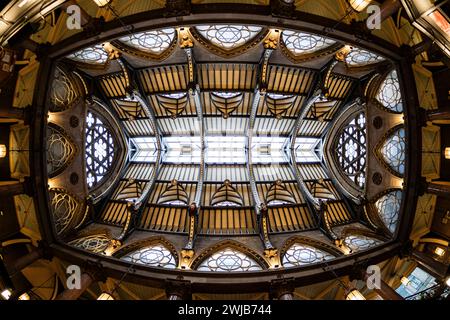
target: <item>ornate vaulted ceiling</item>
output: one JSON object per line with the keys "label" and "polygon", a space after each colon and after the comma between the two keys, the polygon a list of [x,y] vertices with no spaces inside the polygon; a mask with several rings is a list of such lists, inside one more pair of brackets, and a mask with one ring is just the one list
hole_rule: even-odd
{"label": "ornate vaulted ceiling", "polygon": [[[31,37],[37,42],[50,42],[35,56],[26,50],[28,65],[19,71],[18,86],[37,78],[34,94],[16,88],[14,108],[34,105],[31,142],[33,154],[24,143],[30,127],[23,121],[11,126],[9,156],[12,178],[34,175],[35,198],[23,195],[14,197],[18,218],[30,213],[23,207],[37,205],[38,230],[39,240],[43,239],[58,259],[59,268],[86,259],[103,261],[107,275],[135,273],[117,295],[122,297],[161,296],[163,282],[180,274],[197,288],[195,298],[202,299],[211,292],[245,294],[263,291],[277,273],[293,278],[296,298],[330,298],[347,294],[348,288],[339,288],[335,278],[348,275],[353,267],[366,261],[379,265],[386,275],[395,270],[414,272],[414,262],[400,261],[395,255],[409,246],[410,233],[415,242],[430,231],[436,196],[419,196],[418,173],[439,178],[440,159],[431,155],[442,148],[435,140],[439,128],[431,125],[418,132],[418,104],[435,108],[434,88],[420,83],[432,78],[424,67],[413,63],[414,54],[400,45],[416,45],[422,37],[407,38],[409,25],[403,28],[389,20],[371,34],[352,35],[348,22],[335,20],[359,17],[345,1],[312,5],[310,1],[295,1],[294,7],[304,20],[266,13],[268,2],[242,4],[237,15],[220,13],[230,5],[209,6],[192,0],[192,13],[179,20],[170,16],[181,14],[162,3],[121,2],[99,9],[87,1],[79,1],[83,18],[103,16],[106,22],[92,22],[80,33],[44,26]],[[422,133],[425,140],[421,147],[430,149],[419,161],[417,157]],[[88,294],[96,296],[105,289],[93,284]],[[54,22],[60,26],[65,20],[64,11]],[[239,289],[234,285],[243,279],[248,285]]]}

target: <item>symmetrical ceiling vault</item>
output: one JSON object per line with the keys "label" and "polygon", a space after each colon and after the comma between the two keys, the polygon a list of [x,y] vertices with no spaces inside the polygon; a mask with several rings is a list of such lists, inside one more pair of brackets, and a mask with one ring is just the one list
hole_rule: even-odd
{"label": "symmetrical ceiling vault", "polygon": [[[106,291],[112,299],[160,299],[170,295],[178,274],[194,289],[193,299],[230,297],[233,290],[237,299],[251,296],[258,299],[278,298],[279,276],[289,278],[290,297],[301,299],[346,299],[356,292],[371,299],[414,296],[422,289],[438,288],[448,272],[448,229],[448,167],[442,146],[450,117],[438,105],[433,71],[444,66],[424,67],[437,53],[421,42],[427,38],[413,28],[423,22],[410,7],[410,1],[400,1],[409,10],[403,14],[397,9],[399,23],[385,16],[380,30],[368,30],[364,25],[364,13],[358,13],[352,1],[316,1],[243,1],[235,6],[226,1],[215,5],[205,1],[154,1],[150,3],[115,0],[100,9],[87,0],[69,2],[81,8],[81,30],[58,30],[67,18],[67,2],[57,12],[47,5],[42,27],[32,34],[11,32],[15,23],[8,22],[2,39],[17,68],[17,87],[0,92],[0,98],[12,103],[6,108],[0,107],[1,126],[0,145],[0,166],[10,174],[0,178],[0,192],[13,200],[9,209],[19,222],[7,226],[18,230],[0,246],[2,261],[10,271],[15,269],[14,252],[39,252],[39,257],[54,256],[52,262],[37,260],[23,271],[23,286],[36,286],[32,274],[51,275],[48,289],[34,292],[33,299],[63,299],[71,295],[64,287],[68,262],[99,261],[84,271],[101,270],[107,278],[100,286],[93,280],[83,297],[95,298]],[[368,289],[365,273],[370,264],[379,266],[387,293]],[[436,39],[441,50],[446,42],[441,34]],[[117,282],[120,274],[131,274],[129,280]],[[5,166],[1,160],[2,145],[6,150]],[[413,290],[406,283],[421,283]],[[23,235],[32,240],[24,244]]]}

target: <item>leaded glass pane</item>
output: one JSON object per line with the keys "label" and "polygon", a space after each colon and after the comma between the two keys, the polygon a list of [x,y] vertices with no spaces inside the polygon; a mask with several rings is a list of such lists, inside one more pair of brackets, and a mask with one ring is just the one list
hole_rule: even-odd
{"label": "leaded glass pane", "polygon": [[163,268],[174,269],[177,267],[175,259],[171,252],[161,245],[152,245],[154,246],[145,247],[127,254],[121,257],[121,259],[132,263],[140,264],[148,266],[159,267]]}
{"label": "leaded glass pane", "polygon": [[105,235],[99,234],[101,235],[92,235],[80,238],[69,242],[69,246],[70,245],[95,253],[102,253],[106,250],[110,243],[111,239]]}
{"label": "leaded glass pane", "polygon": [[234,272],[253,271],[257,271],[262,270],[261,266],[255,261],[251,258],[244,254],[231,248],[227,248],[225,249],[213,254],[202,262],[197,269],[199,271],[222,272]]}
{"label": "leaded glass pane", "polygon": [[349,235],[344,239],[344,243],[353,251],[351,252],[356,252],[366,250],[382,243],[380,240],[368,237],[361,235]]}
{"label": "leaded glass pane", "polygon": [[386,163],[395,171],[399,174],[403,176],[405,169],[405,163],[406,141],[405,132],[404,128],[400,128],[391,135],[384,143],[381,149],[381,153]]}
{"label": "leaded glass pane", "polygon": [[338,140],[337,153],[338,160],[344,173],[357,185],[362,188],[364,187],[365,183],[366,159],[367,154],[366,145],[366,121],[364,113],[361,113],[354,118],[353,118],[347,126],[343,130]]}
{"label": "leaded glass pane", "polygon": [[282,262],[283,267],[293,267],[317,263],[335,258],[334,256],[322,250],[313,247],[308,245],[295,243],[287,250],[283,257]]}
{"label": "leaded glass pane", "polygon": [[398,112],[399,113],[403,112],[403,105],[401,92],[397,72],[395,69],[387,77],[382,84],[377,96],[378,101],[382,103],[384,107],[394,112]]}
{"label": "leaded glass pane", "polygon": [[157,54],[161,53],[168,49],[172,43],[175,37],[176,30],[172,28],[168,28],[159,30],[137,33],[130,36],[123,37],[118,40],[134,48],[144,51],[146,51]]}
{"label": "leaded glass pane", "polygon": [[108,172],[111,167],[113,162],[115,149],[114,150],[115,142],[109,129],[107,128],[99,117],[91,112],[88,112],[86,120],[86,162],[87,184],[89,188],[91,188],[100,182],[102,179]]}
{"label": "leaded glass pane", "polygon": [[102,45],[99,44],[99,45],[92,46],[94,47],[85,48],[70,55],[67,57],[70,59],[84,63],[93,64],[103,64],[107,62],[108,58],[108,53],[104,50]]}
{"label": "leaded glass pane", "polygon": [[384,60],[384,58],[373,53],[362,49],[357,48],[353,48],[348,54],[346,57],[346,63],[351,66],[363,66],[378,63]]}
{"label": "leaded glass pane", "polygon": [[306,33],[286,30],[282,34],[282,39],[287,49],[291,51],[295,55],[299,55],[313,53],[320,50],[324,49],[336,43],[335,41],[319,36]]}
{"label": "leaded glass pane", "polygon": [[397,191],[391,192],[385,195],[378,199],[375,205],[382,220],[388,229],[393,233],[396,231],[397,224],[399,216],[400,209],[402,196],[402,191],[398,190]]}
{"label": "leaded glass pane", "polygon": [[262,31],[261,27],[252,26],[236,25],[203,25],[201,26],[197,26],[196,29],[202,36],[208,40],[213,44],[221,47],[227,50],[230,50],[235,48],[241,46],[251,40],[255,37]]}

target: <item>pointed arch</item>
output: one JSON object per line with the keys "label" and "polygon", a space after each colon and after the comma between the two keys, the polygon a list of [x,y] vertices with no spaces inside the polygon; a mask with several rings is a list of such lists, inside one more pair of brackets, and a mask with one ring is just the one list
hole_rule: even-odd
{"label": "pointed arch", "polygon": [[153,237],[147,238],[130,244],[120,249],[113,254],[113,256],[128,262],[153,267],[157,267],[171,269],[177,268],[179,264],[179,256],[177,251],[173,244],[163,237],[155,236]]}
{"label": "pointed arch", "polygon": [[405,129],[402,124],[393,128],[386,133],[378,144],[375,149],[377,157],[382,164],[394,175],[402,178],[405,172],[406,152],[406,133]]}
{"label": "pointed arch", "polygon": [[79,79],[75,77],[61,64],[56,66],[53,76],[50,89],[49,100],[49,112],[60,112],[69,109],[78,103],[84,95],[82,84],[79,83]]}
{"label": "pointed arch", "polygon": [[65,233],[69,230],[71,226],[74,226],[77,220],[81,219],[82,214],[85,207],[80,199],[66,190],[62,188],[50,188],[49,191],[50,200],[50,204],[52,212],[53,220],[55,227],[57,235],[61,235]]}
{"label": "pointed arch", "polygon": [[189,203],[189,196],[184,187],[184,186],[174,179],[167,186],[165,190],[163,191],[158,200],[158,203],[163,204],[175,204],[188,205]]}
{"label": "pointed arch", "polygon": [[223,118],[226,119],[242,104],[243,100],[243,94],[239,92],[212,92],[210,95],[211,101],[215,108],[221,113]]}
{"label": "pointed arch", "polygon": [[265,97],[265,101],[269,110],[276,119],[281,119],[287,112],[290,108],[292,108],[296,97],[292,95],[282,95],[270,93],[268,93]]}
{"label": "pointed arch", "polygon": [[351,253],[355,253],[355,252],[367,250],[374,247],[379,245],[388,240],[390,240],[383,236],[373,232],[366,229],[351,227],[347,227],[342,230],[340,238],[343,243],[351,250]]}
{"label": "pointed arch", "polygon": [[397,70],[394,69],[387,74],[382,82],[379,87],[375,97],[378,103],[377,105],[381,106],[387,111],[393,113],[403,113],[403,100],[402,93],[399,81]]}
{"label": "pointed arch", "polygon": [[295,236],[286,240],[280,250],[280,259],[283,267],[294,267],[318,263],[338,257],[343,254],[335,247],[319,241],[306,237]]}
{"label": "pointed arch", "polygon": [[336,159],[345,177],[359,188],[363,189],[365,185],[367,161],[367,150],[366,148],[367,142],[366,121],[365,112],[361,111],[354,115],[346,123],[344,127],[342,127],[335,143],[336,151]]}
{"label": "pointed arch", "polygon": [[395,234],[397,228],[402,200],[403,192],[401,189],[390,189],[377,196],[374,205],[377,210],[379,217],[391,234]]}
{"label": "pointed arch", "polygon": [[74,64],[80,68],[95,69],[99,69],[103,70],[107,68],[110,62],[109,56],[108,52],[104,49],[104,44],[98,44],[91,47],[87,47],[77,51],[67,56],[65,60],[68,63]]}
{"label": "pointed arch", "polygon": [[192,262],[191,269],[200,271],[221,272],[247,272],[263,270],[269,268],[269,265],[265,259],[253,250],[239,242],[232,240],[224,240],[202,251]]}
{"label": "pointed arch", "polygon": [[72,246],[88,251],[99,254],[104,254],[106,249],[109,247],[113,240],[111,233],[106,228],[102,230],[93,230],[92,232],[79,234],[76,238],[69,240],[67,243]]}
{"label": "pointed arch", "polygon": [[75,157],[78,153],[78,148],[71,136],[63,129],[55,124],[49,122],[47,130],[47,168],[48,176],[51,178],[56,176],[63,172],[72,162]]}
{"label": "pointed arch", "polygon": [[215,25],[201,25],[190,28],[190,32],[195,39],[208,50],[217,55],[228,58],[236,56],[245,52],[259,44],[267,35],[269,31],[268,29],[257,26],[222,24]]}

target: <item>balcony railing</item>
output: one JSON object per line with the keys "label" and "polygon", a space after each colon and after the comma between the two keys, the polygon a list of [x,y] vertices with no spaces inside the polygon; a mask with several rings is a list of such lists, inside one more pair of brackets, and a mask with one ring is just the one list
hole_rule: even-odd
{"label": "balcony railing", "polygon": [[435,285],[405,298],[405,300],[441,300],[446,299],[450,297],[450,287],[446,286],[445,282],[439,284]]}

